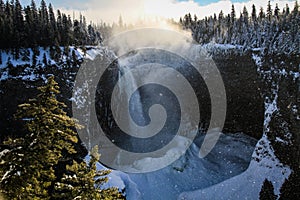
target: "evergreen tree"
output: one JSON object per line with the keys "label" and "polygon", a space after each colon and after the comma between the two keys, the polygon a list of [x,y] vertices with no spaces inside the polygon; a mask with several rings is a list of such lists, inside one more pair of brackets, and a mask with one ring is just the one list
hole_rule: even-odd
{"label": "evergreen tree", "polygon": [[95,44],[99,44],[100,42],[96,32],[93,26],[91,25],[93,24],[89,24],[88,27],[88,32],[89,38],[87,39],[89,39],[88,43],[95,45]]}
{"label": "evergreen tree", "polygon": [[[49,40],[53,42],[53,40],[54,42],[57,37],[58,32],[57,31],[57,27],[55,15],[53,9],[52,4],[49,4],[49,9],[48,7],[49,13]],[[53,46],[53,43],[52,44],[51,46]]]}
{"label": "evergreen tree", "polygon": [[263,184],[262,188],[259,195],[259,199],[262,200],[276,200],[277,198],[277,197],[274,193],[274,188],[272,182],[270,182],[270,181],[266,179]]}
{"label": "evergreen tree", "polygon": [[41,3],[39,11],[39,19],[40,37],[40,42],[41,46],[45,47],[50,45],[51,44],[51,40],[48,39],[50,39],[49,34],[50,30],[49,19],[48,10],[46,4],[44,0],[42,0]]}
{"label": "evergreen tree", "polygon": [[295,5],[293,11],[293,17],[295,18],[299,13],[299,6],[298,1],[295,1]]}
{"label": "evergreen tree", "polygon": [[63,32],[62,16],[61,12],[59,11],[61,10],[57,10],[57,31],[56,36],[55,45],[60,46],[58,45],[62,43],[62,37],[64,33]]}
{"label": "evergreen tree", "polygon": [[224,19],[224,14],[222,10],[221,10],[219,14],[218,19],[220,21]]}
{"label": "evergreen tree", "polygon": [[263,7],[260,8],[259,17],[260,21],[263,21],[264,17],[265,19],[265,14],[263,8]]}
{"label": "evergreen tree", "polygon": [[236,17],[236,15],[234,5],[232,5],[231,14],[230,16],[232,24],[234,24]]}
{"label": "evergreen tree", "polygon": [[5,5],[3,1],[4,0],[0,0],[0,44],[4,44],[4,38],[1,38],[4,36],[5,30],[5,18],[4,20],[5,14]]}
{"label": "evergreen tree", "polygon": [[191,28],[192,22],[192,18],[190,13],[189,13],[185,15],[184,18],[184,27],[187,28]]}
{"label": "evergreen tree", "polygon": [[243,22],[247,27],[248,25],[248,23],[249,15],[246,7],[244,5],[243,11],[243,15],[242,13],[243,18]]}
{"label": "evergreen tree", "polygon": [[[73,131],[77,125],[74,120],[67,116],[63,109],[65,105],[57,100],[56,96],[59,92],[59,88],[52,75],[48,80],[47,85],[39,88],[40,92],[36,99],[32,99],[27,103],[19,105],[19,109],[16,116],[26,122],[25,126],[28,133],[24,137],[7,140],[4,144],[8,147],[0,154],[1,158],[0,167],[0,191],[10,199],[73,199],[102,199],[121,199],[123,198],[116,188],[110,188],[106,190],[102,190],[100,186],[104,184],[107,178],[103,177],[109,173],[109,171],[96,171],[96,163],[99,159],[96,148],[91,155],[91,160],[88,165],[84,162],[77,163],[72,156],[76,153],[75,145],[78,141],[76,132]],[[59,170],[63,170],[62,166],[65,166],[65,176],[59,176]],[[64,189],[66,181],[75,188]],[[66,174],[72,174],[71,178]],[[96,189],[95,185],[100,184]],[[66,194],[71,196],[64,196]]]}
{"label": "evergreen tree", "polygon": [[[94,31],[94,35],[89,35],[85,17],[80,14],[80,20],[77,20],[78,24],[73,25],[71,18],[58,10],[57,13],[57,20],[54,14],[53,8],[51,4],[47,8],[46,2],[42,0],[38,10],[34,0],[32,0],[30,6],[26,6],[23,10],[19,0],[13,1],[6,1],[6,3],[0,0],[0,48],[5,49],[12,49],[15,58],[19,58],[19,47],[32,48],[39,46],[46,47],[51,46],[55,46],[56,42],[61,46],[65,46],[78,44],[83,45],[98,45],[101,41],[101,35],[98,31]],[[94,39],[90,41],[90,37],[94,37]]]}
{"label": "evergreen tree", "polygon": [[27,6],[24,10],[25,16],[25,20],[24,25],[25,23],[24,32],[25,37],[24,46],[32,47],[36,46],[36,42],[35,39],[32,34],[34,34],[33,31],[35,25],[34,24],[33,13],[30,7],[31,6]]}
{"label": "evergreen tree", "polygon": [[34,0],[31,1],[31,7],[30,5],[31,10],[32,20],[31,25],[32,25],[29,29],[30,33],[29,31],[28,37],[31,38],[32,42],[33,46],[35,47],[39,45],[39,33],[40,35],[39,27],[39,23],[40,21],[38,17],[38,13],[36,5]]}
{"label": "evergreen tree", "polygon": [[195,13],[194,18],[194,23],[197,23],[198,19],[197,15]]}
{"label": "evergreen tree", "polygon": [[47,60],[46,53],[44,53],[43,56],[43,62],[44,66],[47,66],[48,65]]}
{"label": "evergreen tree", "polygon": [[72,59],[73,63],[77,64],[77,60],[78,62],[77,57],[75,51],[76,50],[72,50]]}
{"label": "evergreen tree", "polygon": [[[36,51],[33,51],[32,58],[31,57],[32,63],[33,64],[31,65],[36,66],[37,62],[37,56]],[[36,49],[35,47],[34,49]]]}
{"label": "evergreen tree", "polygon": [[287,3],[286,5],[286,11],[285,9],[286,13],[286,15],[287,17],[290,13],[290,9]]}
{"label": "evergreen tree", "polygon": [[3,1],[4,0],[0,0],[0,9],[1,17],[3,17],[3,14],[5,10],[5,5]]}
{"label": "evergreen tree", "polygon": [[253,22],[255,22],[257,18],[256,9],[255,5],[253,3],[252,8],[252,12],[251,17]]}
{"label": "evergreen tree", "polygon": [[274,12],[274,16],[278,19],[279,18],[279,14],[281,13],[279,13],[280,11],[280,10],[278,6],[278,4],[276,4]]}
{"label": "evergreen tree", "polygon": [[62,14],[62,27],[60,37],[61,35],[61,43],[63,46],[67,46],[71,45],[73,41],[72,32],[72,22],[70,16],[68,16],[64,14]]}
{"label": "evergreen tree", "polygon": [[60,162],[68,158],[68,155],[76,153],[74,145],[78,141],[77,136],[73,129],[76,125],[74,121],[66,115],[63,109],[66,105],[56,100],[56,95],[59,93],[58,86],[53,77],[49,77],[47,85],[39,88],[40,93],[37,97],[37,99],[33,99],[26,103],[19,106],[19,110],[16,116],[21,119],[27,120],[26,127],[27,133],[24,138],[12,139],[4,143],[12,148],[2,158],[1,168],[5,171],[5,175],[1,174],[1,188],[10,199],[49,199],[54,182],[56,180],[55,171],[55,167]]}
{"label": "evergreen tree", "polygon": [[282,53],[287,54],[300,52],[299,45],[300,39],[299,35],[300,31],[299,7],[297,1],[291,14],[287,5],[282,15],[277,4],[273,13],[270,0],[268,3],[267,14],[266,14],[261,6],[258,16],[255,5],[252,6],[251,23],[249,23],[249,14],[245,6],[240,16],[237,20],[234,5],[232,5],[231,13],[224,17],[222,11],[221,11],[217,20],[215,13],[213,16],[207,17],[201,20],[198,19],[196,23],[190,20],[189,14],[186,14],[182,20],[182,25],[185,29],[189,29],[192,31],[192,35],[195,40],[201,44],[212,42],[243,45],[244,50],[254,48],[265,48],[265,53]]}
{"label": "evergreen tree", "polygon": [[90,160],[88,164],[84,162],[79,163],[73,160],[73,164],[67,166],[67,172],[61,180],[60,182],[56,183],[55,187],[54,198],[63,200],[74,199],[81,199],[85,200],[96,199],[105,199],[109,200],[118,199],[124,199],[124,198],[117,188],[113,188],[103,189],[103,185],[108,181],[107,175],[111,172],[109,170],[105,170],[99,171],[96,170],[96,164],[99,160],[100,156],[98,152],[98,148],[97,146],[92,149],[90,156]]}
{"label": "evergreen tree", "polygon": [[83,45],[84,43],[84,37],[86,37],[85,34],[83,27],[83,24],[78,21],[79,20],[74,20],[74,40],[75,46]]}
{"label": "evergreen tree", "polygon": [[12,5],[7,1],[5,5],[5,9],[4,26],[4,34],[3,39],[4,37],[3,45],[5,48],[10,47],[12,48],[15,47],[14,36],[13,38],[14,33],[13,12],[13,5]]}
{"label": "evergreen tree", "polygon": [[183,21],[181,16],[179,22],[182,26],[183,25]]}
{"label": "evergreen tree", "polygon": [[13,16],[14,16],[13,20],[14,24],[14,38],[15,47],[16,47],[21,44],[21,45],[25,44],[23,43],[24,39],[24,23],[22,11],[22,7],[19,1],[20,0],[16,0],[15,3],[13,11]]}
{"label": "evergreen tree", "polygon": [[270,1],[268,1],[267,12],[267,17],[269,21],[271,21],[272,13],[272,9]]}

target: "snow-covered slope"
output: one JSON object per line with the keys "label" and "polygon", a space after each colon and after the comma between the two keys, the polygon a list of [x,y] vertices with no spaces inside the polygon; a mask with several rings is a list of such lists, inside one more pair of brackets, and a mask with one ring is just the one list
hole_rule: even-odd
{"label": "snow-covered slope", "polygon": [[281,164],[274,154],[273,150],[265,134],[262,139],[258,143],[252,156],[252,160],[247,170],[241,174],[218,184],[204,189],[190,192],[185,192],[180,195],[178,199],[191,199],[195,200],[202,199],[221,199],[225,200],[232,199],[259,199],[259,193],[265,179],[271,181],[274,187],[274,192],[276,195],[280,195],[280,189],[286,178],[288,178],[291,172],[290,168]]}
{"label": "snow-covered slope", "polygon": [[[0,50],[0,54],[2,63],[0,63],[0,81],[4,81],[10,79],[29,81],[34,81],[40,78],[46,81],[45,74],[40,72],[46,72],[46,66],[56,66],[56,70],[61,70],[68,62],[70,63],[75,62],[72,54],[74,50],[76,61],[82,62],[84,58],[93,60],[97,55],[102,55],[106,53],[106,49],[103,47],[86,47],[86,52],[79,48],[69,47],[68,54],[64,53],[65,50],[62,46],[60,49],[61,54],[56,58],[60,61],[55,61],[51,56],[50,48],[43,48],[41,47],[36,49],[38,53],[33,61],[34,53],[32,49],[20,49],[20,55],[16,59],[12,51],[8,51]],[[77,67],[77,64],[70,64],[74,66],[72,67]],[[18,70],[17,74],[12,73],[16,70]]]}

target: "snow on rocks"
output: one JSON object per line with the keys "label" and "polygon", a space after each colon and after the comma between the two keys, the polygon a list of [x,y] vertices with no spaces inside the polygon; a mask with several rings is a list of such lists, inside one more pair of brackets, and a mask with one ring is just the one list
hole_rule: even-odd
{"label": "snow on rocks", "polygon": [[273,149],[268,139],[266,134],[269,130],[269,124],[271,120],[272,115],[277,109],[277,93],[275,89],[275,98],[271,101],[266,101],[265,105],[266,111],[265,109],[264,132],[263,137],[259,140],[252,156],[252,160],[247,170],[241,174],[220,183],[204,189],[189,192],[185,192],[180,195],[178,199],[183,200],[216,199],[259,199],[259,193],[265,179],[271,181],[274,187],[274,192],[276,195],[280,195],[280,189],[284,182],[288,178],[291,173],[291,169],[287,166],[285,166],[277,159]]}
{"label": "snow on rocks", "polygon": [[[37,49],[38,55],[35,56],[35,61],[33,60],[34,54],[33,49],[20,49],[20,55],[16,59],[12,51],[8,51],[0,50],[0,54],[2,63],[0,63],[0,81],[4,81],[10,79],[15,79],[27,81],[34,81],[40,78],[44,80],[43,75],[40,74],[40,71],[45,71],[46,63],[48,67],[49,66],[55,66],[60,70],[68,61],[73,59],[72,54],[73,50],[75,53],[76,59],[80,61],[87,59],[93,60],[97,55],[103,56],[107,54],[107,48],[99,46],[95,47],[86,47],[85,50],[71,46],[68,51],[68,54],[62,53],[60,57],[59,61],[55,61],[51,56],[50,48],[44,48],[40,47]],[[8,65],[13,68],[18,68],[18,75],[13,75],[9,69]],[[64,47],[60,47],[60,52],[65,52]]]}
{"label": "snow on rocks", "polygon": [[[255,150],[264,151],[262,155],[269,155],[265,157],[258,157],[261,159],[260,161],[252,160],[247,170],[241,174],[234,177],[218,184],[204,189],[190,192],[185,192],[180,195],[178,199],[186,200],[191,199],[195,200],[204,199],[225,199],[223,200],[232,199],[259,199],[259,193],[263,184],[264,180],[267,179],[273,183],[274,189],[274,193],[279,196],[280,192],[280,189],[286,178],[287,179],[291,172],[290,168],[282,165],[279,160],[275,157],[273,152],[266,137],[263,137],[258,143]],[[257,156],[254,152],[253,158]]]}

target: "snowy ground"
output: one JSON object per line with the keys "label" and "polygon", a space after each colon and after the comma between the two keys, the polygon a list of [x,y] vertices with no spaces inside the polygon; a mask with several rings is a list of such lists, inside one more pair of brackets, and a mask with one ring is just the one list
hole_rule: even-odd
{"label": "snowy ground", "polygon": [[252,160],[247,170],[239,175],[222,182],[210,187],[203,189],[190,192],[185,192],[180,195],[178,199],[222,199],[226,200],[231,199],[259,199],[259,193],[263,184],[264,180],[267,179],[273,183],[274,189],[274,194],[279,195],[280,193],[280,189],[286,178],[287,179],[291,172],[290,168],[283,166],[280,162],[275,156],[267,138],[264,136],[258,143],[252,156]]}
{"label": "snowy ground", "polygon": [[[206,158],[202,159],[198,157],[199,153],[199,146],[202,144],[203,136],[198,137],[186,154],[172,164],[160,170],[149,173],[139,174],[127,174],[114,170],[110,176],[109,186],[116,186],[120,188],[125,188],[125,192],[128,199],[162,200],[177,199],[181,193],[188,191],[193,191],[210,187],[233,177],[245,171],[249,165],[256,141],[249,137],[242,134],[231,134],[227,135],[222,135],[214,149]],[[99,164],[97,169],[103,169],[103,166]]]}
{"label": "snowy ground", "polygon": [[[50,48],[41,48],[43,47],[38,48],[39,55],[36,56],[36,64],[37,65],[33,66],[33,54],[34,54],[32,49],[20,49],[20,55],[18,59],[14,59],[13,52],[0,50],[0,54],[2,62],[0,65],[0,81],[4,81],[8,79],[18,79],[23,80],[34,81],[38,78],[42,78],[42,79],[46,80],[45,75],[39,75],[38,70],[45,68],[44,57],[45,54],[47,65],[56,65],[59,70],[68,59],[72,59],[72,54],[73,50],[75,51],[76,59],[81,60],[85,58],[93,60],[96,56],[106,54],[106,49],[103,47],[87,47],[87,51],[85,53],[82,49],[73,47],[72,46],[69,48],[69,52],[67,56],[62,53],[58,63],[50,57]],[[11,64],[15,68],[28,65],[25,69],[23,69],[21,73],[17,76],[12,75],[6,64]],[[64,52],[64,48],[61,46],[61,52]]]}

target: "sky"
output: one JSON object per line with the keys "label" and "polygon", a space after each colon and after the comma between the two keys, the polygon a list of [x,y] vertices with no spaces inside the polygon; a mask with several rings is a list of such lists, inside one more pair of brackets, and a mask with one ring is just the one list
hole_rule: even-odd
{"label": "sky", "polygon": [[[90,0],[64,0],[66,1],[58,0],[46,0],[47,3],[51,3],[59,7],[71,8],[76,4],[80,5],[81,4],[85,2],[87,2]],[[206,5],[220,1],[221,0],[194,0],[200,5]],[[19,1],[25,4],[28,4],[32,1],[30,0],[21,0]],[[237,2],[245,2],[248,0],[232,0],[230,1],[234,3]],[[178,0],[178,2],[181,2],[188,1],[190,0]],[[34,0],[38,3],[39,3],[39,0]],[[80,7],[75,6],[75,7],[80,8]],[[125,0],[120,0],[123,1],[127,1]],[[105,1],[109,1],[111,0],[107,0]],[[101,1],[102,0],[98,1],[101,2]],[[73,6],[71,5],[74,4]]]}
{"label": "sky", "polygon": [[[171,18],[178,20],[182,16],[189,12],[193,15],[195,14],[200,18],[218,13],[222,10],[226,14],[230,13],[232,4],[233,3],[238,14],[245,5],[250,13],[254,3],[259,11],[260,6],[266,10],[268,0],[63,0],[46,0],[46,3],[52,3],[55,9],[59,9],[65,13],[77,16],[81,13],[86,16],[87,20],[91,20],[95,23],[105,22],[107,23],[118,22],[119,16],[121,16],[126,23],[134,23],[142,19],[154,19],[158,17]],[[271,0],[271,3],[274,9],[277,2],[281,10],[287,3],[292,9],[295,3],[295,0]],[[28,5],[31,0],[20,0],[23,5]],[[39,5],[40,0],[36,0],[37,4]]]}

